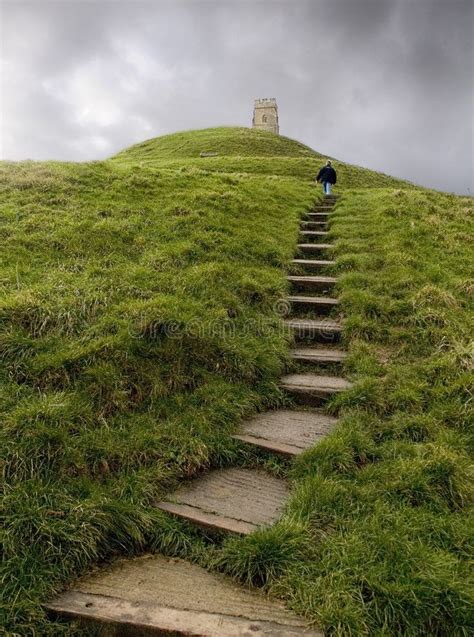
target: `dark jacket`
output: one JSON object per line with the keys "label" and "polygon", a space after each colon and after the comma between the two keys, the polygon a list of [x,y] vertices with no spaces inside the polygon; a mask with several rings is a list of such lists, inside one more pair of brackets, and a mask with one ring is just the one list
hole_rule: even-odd
{"label": "dark jacket", "polygon": [[337,178],[336,172],[332,166],[324,166],[319,172],[317,178],[317,182],[328,182],[332,184],[336,184]]}

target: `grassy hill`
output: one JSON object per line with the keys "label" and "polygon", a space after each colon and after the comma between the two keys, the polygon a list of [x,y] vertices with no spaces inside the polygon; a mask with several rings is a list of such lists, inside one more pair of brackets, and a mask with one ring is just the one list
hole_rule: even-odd
{"label": "grassy hill", "polygon": [[[270,135],[263,131],[241,128],[221,128],[172,134],[143,142],[121,152],[114,158],[115,162],[142,168],[151,167],[196,172],[206,175],[210,173],[235,173],[247,178],[264,174],[308,180],[312,180],[326,158],[302,144],[282,136]],[[340,188],[344,189],[352,187],[362,188],[387,187],[413,187],[407,182],[373,171],[341,162],[337,162]],[[201,157],[201,153],[216,153],[216,155]]]}
{"label": "grassy hill", "polygon": [[171,159],[190,159],[200,157],[201,153],[215,153],[219,156],[230,157],[313,157],[316,153],[307,146],[297,141],[281,136],[269,135],[265,132],[246,128],[234,128],[220,127],[218,128],[179,132],[144,141],[120,152],[115,158],[120,160],[157,161]]}
{"label": "grassy hill", "polygon": [[30,162],[0,164],[0,229],[2,246],[0,324],[2,447],[5,454],[4,541],[4,625],[15,634],[80,634],[76,629],[46,620],[40,605],[69,579],[118,554],[131,554],[147,549],[185,556],[271,590],[334,634],[468,634],[470,593],[468,573],[470,484],[467,377],[469,369],[469,307],[473,273],[468,271],[470,199],[425,190],[385,175],[337,162],[339,194],[344,194],[332,227],[338,257],[339,291],[347,321],[344,338],[351,354],[346,371],[356,383],[354,389],[333,403],[343,411],[340,428],[301,458],[292,472],[294,497],[282,522],[249,538],[228,540],[215,547],[189,527],[156,511],[153,505],[176,481],[209,466],[263,463],[271,472],[288,472],[285,462],[242,450],[229,436],[243,417],[283,401],[275,383],[287,362],[287,340],[281,328],[278,300],[286,294],[286,270],[295,250],[299,218],[321,194],[310,182],[323,159],[301,143],[250,129],[223,128],[174,134],[138,144],[107,161],[86,163]]}

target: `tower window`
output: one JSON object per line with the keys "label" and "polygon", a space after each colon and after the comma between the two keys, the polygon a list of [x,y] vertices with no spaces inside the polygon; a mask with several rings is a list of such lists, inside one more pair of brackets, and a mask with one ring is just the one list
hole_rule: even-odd
{"label": "tower window", "polygon": [[262,116],[262,123],[267,123],[267,116],[268,115],[264,114]]}

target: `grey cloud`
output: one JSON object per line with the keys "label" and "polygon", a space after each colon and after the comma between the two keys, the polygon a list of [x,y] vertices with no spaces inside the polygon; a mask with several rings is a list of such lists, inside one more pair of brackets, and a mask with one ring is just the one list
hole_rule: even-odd
{"label": "grey cloud", "polygon": [[279,104],[281,132],[334,157],[407,178],[427,186],[464,193],[473,188],[472,141],[472,32],[473,4],[467,0],[297,0],[159,2],[89,1],[23,2],[2,2],[2,158],[50,158],[80,160],[105,157],[130,144],[165,132],[218,125],[249,125],[254,97],[276,96]]}

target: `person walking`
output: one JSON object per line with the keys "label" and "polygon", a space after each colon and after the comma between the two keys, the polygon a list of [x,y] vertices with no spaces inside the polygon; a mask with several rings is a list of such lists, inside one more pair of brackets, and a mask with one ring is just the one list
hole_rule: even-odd
{"label": "person walking", "polygon": [[323,191],[325,195],[331,195],[331,185],[335,185],[337,180],[337,175],[335,169],[333,168],[330,160],[328,160],[325,166],[321,168],[317,176],[316,181],[323,184]]}

